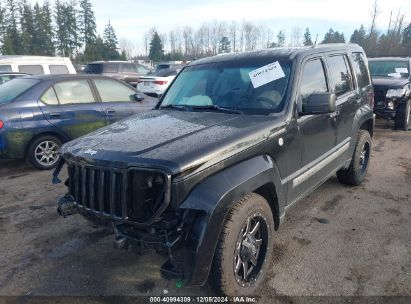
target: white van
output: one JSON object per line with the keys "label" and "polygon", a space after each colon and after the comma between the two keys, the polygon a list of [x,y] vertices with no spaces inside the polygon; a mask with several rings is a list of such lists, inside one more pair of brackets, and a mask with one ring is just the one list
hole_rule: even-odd
{"label": "white van", "polygon": [[34,56],[8,55],[6,56],[0,56],[0,72],[17,72],[30,74],[34,75],[51,74],[76,74],[76,71],[70,59],[66,57],[56,57]]}

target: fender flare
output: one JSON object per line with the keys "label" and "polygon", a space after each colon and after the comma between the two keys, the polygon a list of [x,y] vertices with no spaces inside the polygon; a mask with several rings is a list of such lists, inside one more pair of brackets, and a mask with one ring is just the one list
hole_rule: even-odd
{"label": "fender flare", "polygon": [[267,184],[271,183],[275,188],[277,199],[276,206],[270,206],[275,208],[273,214],[277,226],[279,223],[280,217],[284,212],[285,200],[285,196],[279,171],[274,161],[269,156],[263,155],[242,162],[215,174],[207,178],[203,181],[193,190],[180,207],[181,209],[201,211],[202,216],[194,224],[193,228],[190,232],[190,240],[187,244],[185,258],[185,262],[188,266],[190,274],[186,279],[188,285],[203,285],[207,282],[214,256],[215,249],[226,218],[231,207],[239,200],[246,195]]}
{"label": "fender flare", "polygon": [[[353,122],[353,126],[351,132],[351,141],[350,145],[349,154],[347,154],[351,157],[352,156],[354,152],[358,134],[358,130],[359,131],[361,126],[367,121],[371,121],[372,123],[372,130],[374,130],[375,120],[375,116],[372,109],[369,104],[365,104],[360,107],[357,111],[354,118]],[[370,135],[373,136],[373,134]]]}

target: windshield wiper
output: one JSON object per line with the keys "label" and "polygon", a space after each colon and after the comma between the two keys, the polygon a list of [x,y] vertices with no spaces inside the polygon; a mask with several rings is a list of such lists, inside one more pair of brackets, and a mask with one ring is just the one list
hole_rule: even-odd
{"label": "windshield wiper", "polygon": [[221,107],[217,105],[207,105],[203,106],[190,106],[190,108],[196,110],[196,109],[203,110],[213,110],[223,112],[233,113],[238,114],[244,114],[244,112],[240,110],[232,108]]}
{"label": "windshield wiper", "polygon": [[177,109],[184,110],[188,111],[191,107],[184,105],[168,104],[170,105],[160,106],[160,109],[168,109],[172,108]]}

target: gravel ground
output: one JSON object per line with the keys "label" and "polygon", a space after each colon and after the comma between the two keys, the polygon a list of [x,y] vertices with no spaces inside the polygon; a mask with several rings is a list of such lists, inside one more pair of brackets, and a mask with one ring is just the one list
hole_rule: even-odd
{"label": "gravel ground", "polygon": [[[392,126],[385,122],[379,122],[375,137],[370,171],[364,186],[352,188],[340,185],[334,177],[289,211],[284,224],[276,235],[275,253],[263,293],[266,296],[411,296],[411,132],[393,131]],[[159,269],[165,258],[154,255],[139,256],[134,253],[115,249],[112,244],[113,238],[109,231],[94,226],[79,216],[63,219],[56,214],[56,202],[65,191],[64,186],[51,186],[51,173],[35,171],[17,162],[0,162],[0,296],[118,296],[163,295],[165,289],[172,295],[213,295],[213,291],[207,286],[203,287],[177,289],[174,282],[161,279]]]}

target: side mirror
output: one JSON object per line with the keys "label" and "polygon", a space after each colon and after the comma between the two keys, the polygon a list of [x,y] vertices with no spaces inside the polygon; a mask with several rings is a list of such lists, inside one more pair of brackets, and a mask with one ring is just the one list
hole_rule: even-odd
{"label": "side mirror", "polygon": [[144,101],[145,97],[145,96],[139,93],[137,93],[133,95],[133,97],[134,101],[139,102],[140,102]]}
{"label": "side mirror", "polygon": [[312,94],[306,99],[306,103],[302,104],[302,111],[299,115],[310,115],[321,114],[332,113],[336,111],[336,97],[335,93],[330,93],[316,93]]}

